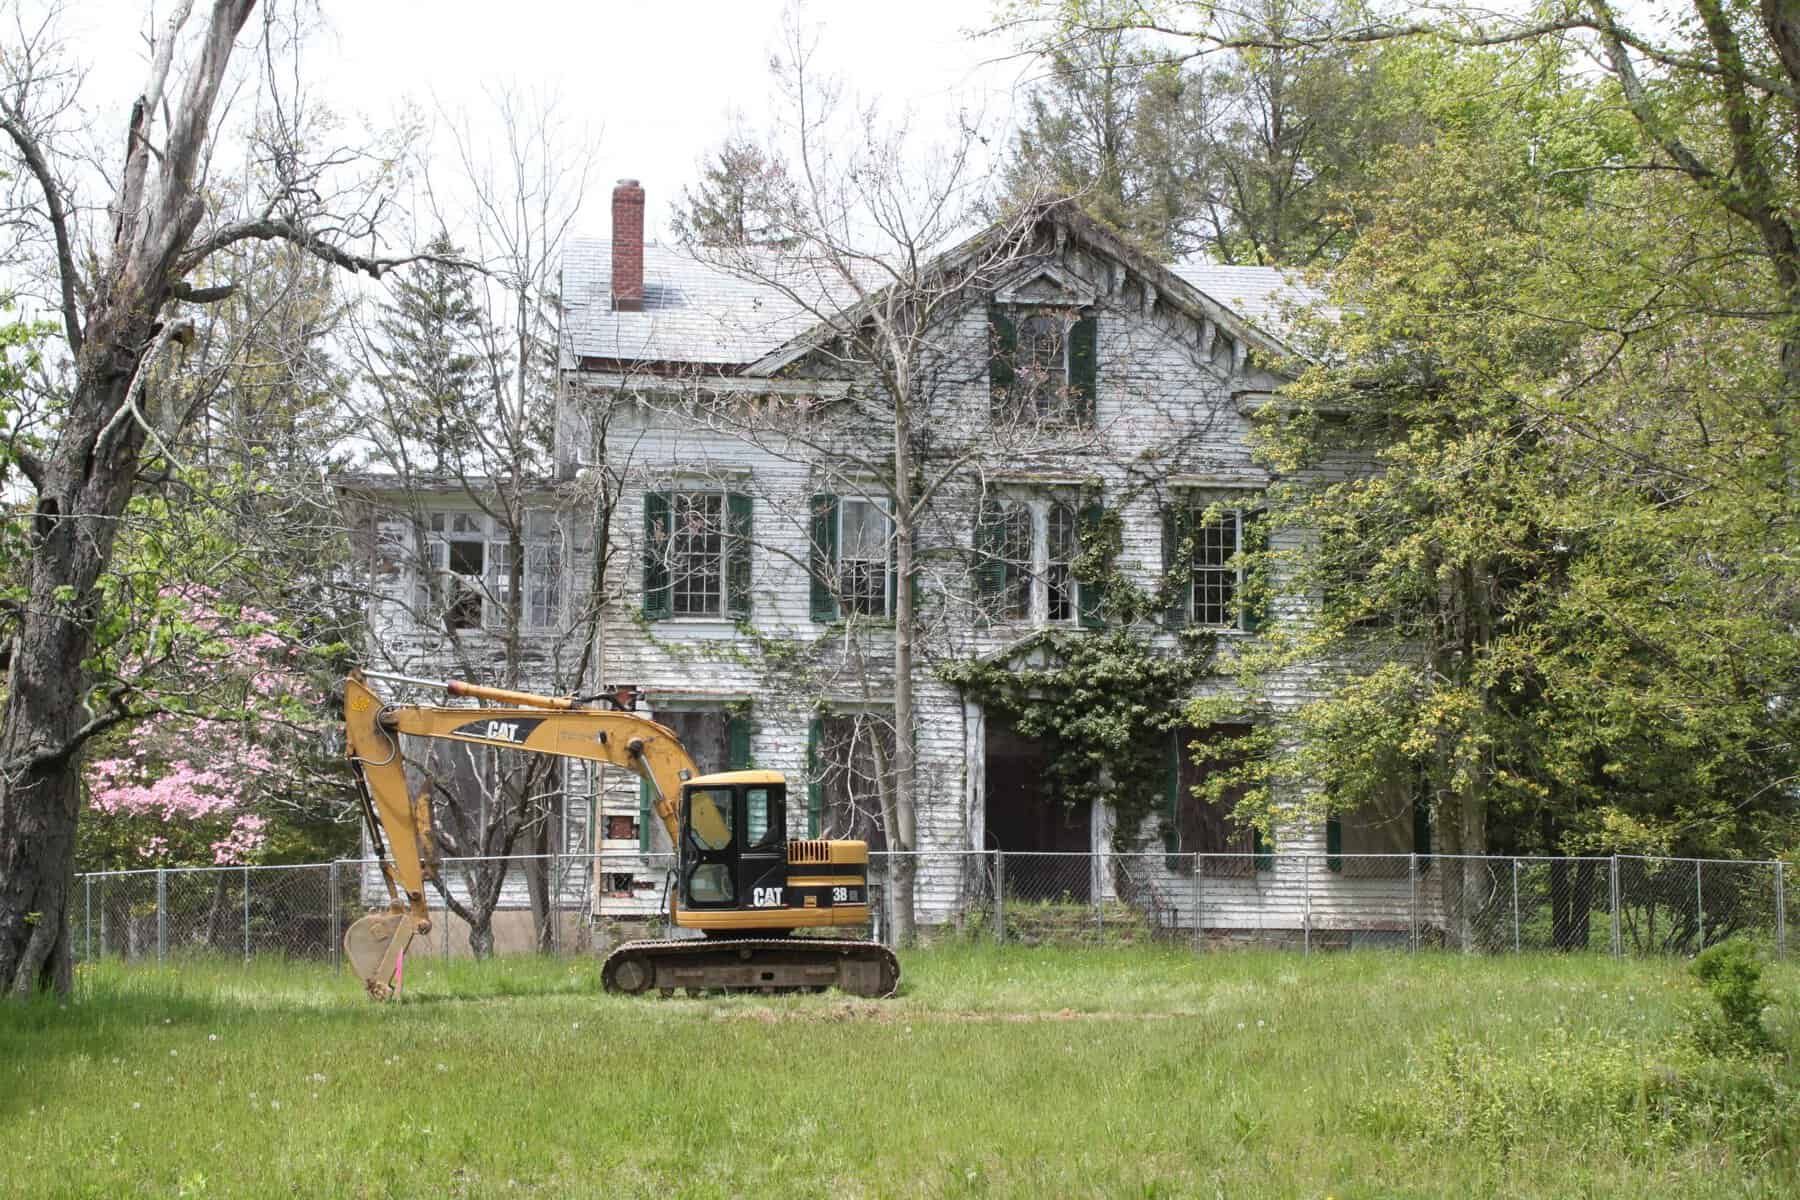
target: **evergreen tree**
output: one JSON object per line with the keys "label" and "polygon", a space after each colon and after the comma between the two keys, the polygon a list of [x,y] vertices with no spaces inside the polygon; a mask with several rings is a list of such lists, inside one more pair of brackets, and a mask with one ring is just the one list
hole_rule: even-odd
{"label": "evergreen tree", "polygon": [[[401,443],[387,449],[395,461],[436,474],[455,474],[470,466],[471,449],[482,440],[483,400],[488,393],[488,366],[483,351],[484,315],[478,307],[466,270],[425,259],[401,272],[375,323],[378,338],[369,379],[387,410],[386,431]],[[428,249],[436,257],[453,260],[460,254],[446,233],[439,233]]]}
{"label": "evergreen tree", "polygon": [[785,162],[778,153],[766,150],[741,130],[733,130],[701,164],[699,181],[692,187],[685,187],[675,205],[673,228],[679,242],[707,246],[787,248],[795,244],[791,182]]}

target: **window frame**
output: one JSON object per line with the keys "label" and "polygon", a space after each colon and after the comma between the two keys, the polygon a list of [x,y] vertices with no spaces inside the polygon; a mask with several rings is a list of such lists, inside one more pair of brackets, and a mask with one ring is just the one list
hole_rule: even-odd
{"label": "window frame", "polygon": [[[645,571],[640,597],[645,619],[691,622],[729,622],[749,617],[751,608],[753,537],[753,497],[721,486],[683,486],[677,481],[666,487],[646,489],[642,494],[641,509],[644,522],[643,566]],[[684,536],[678,517],[684,505],[691,505],[697,500],[718,501],[717,523],[707,516],[707,538],[717,540],[717,553],[705,576],[718,605],[706,611],[678,611],[677,598],[694,594],[683,582],[699,578],[699,572],[687,566],[677,566],[677,540]],[[667,520],[667,527],[653,538],[650,530],[657,513]]]}
{"label": "window frame", "polygon": [[[1081,553],[1082,496],[1071,490],[1021,494],[1003,492],[983,500],[976,513],[976,602],[984,618],[993,623],[1017,623],[1048,627],[1082,626],[1081,583],[1074,575],[1074,563]],[[986,531],[1004,528],[992,516],[1022,509],[1029,524],[1029,553],[1026,559],[1008,557],[984,544],[991,535]],[[1068,540],[1066,559],[1052,557],[1052,516],[1058,509],[1067,513]],[[1025,611],[1015,611],[1015,606],[1000,607],[993,602],[1011,593],[1013,568],[1021,566],[1025,584]],[[1054,577],[1059,566],[1063,571],[1064,616],[1053,615]],[[997,590],[984,584],[981,572],[993,570],[997,564],[1003,577]]]}
{"label": "window frame", "polygon": [[[413,620],[416,625],[452,633],[481,633],[506,629],[509,612],[514,612],[510,566],[511,540],[504,522],[490,513],[466,509],[432,509],[421,512],[417,530],[423,542],[413,583]],[[528,509],[518,537],[525,561],[520,580],[524,603],[516,612],[519,630],[534,632],[554,630],[561,620],[565,550],[555,511],[548,509]],[[481,567],[475,572],[455,569],[456,547],[480,547]],[[452,616],[473,606],[474,618],[451,623]]]}
{"label": "window frame", "polygon": [[[1266,514],[1261,488],[1209,488],[1188,492],[1179,502],[1165,510],[1164,579],[1178,573],[1181,591],[1179,606],[1171,606],[1170,614],[1178,624],[1223,633],[1254,633],[1264,620],[1245,596],[1251,582],[1245,560],[1256,538],[1251,526]],[[1203,620],[1199,600],[1202,572],[1229,582],[1223,606],[1231,615],[1223,621]],[[1220,524],[1228,517],[1232,527],[1232,548],[1217,565],[1198,562],[1204,531]],[[1173,561],[1170,552],[1179,553],[1184,543],[1187,549],[1182,562]]]}
{"label": "window frame", "polygon": [[[836,502],[835,561],[834,570],[839,620],[849,615],[886,621],[893,618],[893,586],[895,524],[887,503],[881,499],[858,496],[839,496]],[[880,514],[883,531],[881,535],[882,553],[880,559],[852,558],[846,553],[848,542],[845,536],[846,513],[850,505],[865,506]],[[853,590],[848,580],[850,564],[873,564],[880,563],[879,578],[880,582],[874,593],[879,599],[879,611],[871,611],[858,606],[855,598],[863,596],[863,592]]]}

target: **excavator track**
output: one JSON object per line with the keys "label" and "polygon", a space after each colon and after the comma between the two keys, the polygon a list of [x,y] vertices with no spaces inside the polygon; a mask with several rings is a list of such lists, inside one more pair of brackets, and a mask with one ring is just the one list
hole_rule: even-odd
{"label": "excavator track", "polygon": [[678,988],[694,991],[789,992],[822,990],[832,987],[856,996],[885,997],[896,993],[901,971],[894,954],[878,942],[785,937],[633,941],[619,946],[605,960],[601,978],[606,991],[634,995],[655,989],[666,995]]}

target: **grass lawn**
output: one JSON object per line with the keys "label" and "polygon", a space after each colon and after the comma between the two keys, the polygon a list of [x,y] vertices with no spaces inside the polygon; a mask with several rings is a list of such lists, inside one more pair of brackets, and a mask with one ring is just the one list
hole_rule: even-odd
{"label": "grass lawn", "polygon": [[520,958],[488,963],[409,962],[404,1002],[376,1007],[349,976],[312,963],[83,969],[77,1004],[0,1005],[0,1197],[19,1196],[817,1196],[1613,1195],[1794,1196],[1800,1189],[1800,1077],[1791,1056],[1800,1022],[1800,968],[1770,968],[1776,1035],[1790,1056],[1741,1061],[1700,1057],[1681,1031],[1702,994],[1682,963],[1579,958],[1193,953],[1155,949],[1061,950],[952,946],[904,955],[904,994],[888,1002],[827,996],[625,999],[600,995],[595,962]]}

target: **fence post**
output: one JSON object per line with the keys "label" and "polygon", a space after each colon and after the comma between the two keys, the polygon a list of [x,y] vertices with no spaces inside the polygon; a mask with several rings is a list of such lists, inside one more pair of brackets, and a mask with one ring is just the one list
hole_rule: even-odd
{"label": "fence post", "polygon": [[242,870],[242,912],[243,956],[246,964],[250,961],[251,952],[250,882],[251,878],[250,867],[246,864]]}
{"label": "fence post", "polygon": [[1300,857],[1303,875],[1303,957],[1310,954],[1310,936],[1312,920],[1310,902],[1311,860],[1309,855]]}
{"label": "fence post", "polygon": [[1621,902],[1618,854],[1614,854],[1609,859],[1609,899],[1611,934],[1611,949],[1613,957],[1618,958],[1622,956]]}
{"label": "fence post", "polygon": [[1005,943],[1004,907],[1005,887],[1005,869],[1004,850],[995,849],[993,912],[993,933],[997,943]]}
{"label": "fence post", "polygon": [[1409,952],[1416,953],[1418,949],[1419,935],[1419,909],[1418,882],[1419,876],[1418,853],[1409,853],[1409,910],[1410,914],[1409,933]]}
{"label": "fence post", "polygon": [[107,906],[104,893],[106,880],[103,875],[102,884],[102,901],[100,923],[100,953],[103,958],[107,952]]}
{"label": "fence post", "polygon": [[1696,858],[1695,863],[1696,891],[1697,936],[1696,952],[1705,948],[1705,936],[1704,913],[1702,886],[1702,861]]}
{"label": "fence post", "polygon": [[1204,948],[1204,942],[1202,912],[1202,855],[1197,852],[1192,855],[1192,866],[1193,892],[1192,899],[1194,932],[1193,936],[1194,948],[1198,950]]}
{"label": "fence post", "polygon": [[93,932],[92,903],[92,875],[84,875],[84,962],[91,962],[93,958],[92,948]]}
{"label": "fence post", "polygon": [[341,957],[342,939],[339,932],[342,922],[340,891],[339,862],[334,856],[328,867],[329,911],[329,928],[328,935],[334,971],[342,971]]}
{"label": "fence post", "polygon": [[159,967],[165,964],[167,947],[167,905],[166,868],[159,866],[156,873],[157,941],[157,959]]}
{"label": "fence post", "polygon": [[1519,860],[1515,857],[1512,861],[1512,900],[1514,932],[1514,943],[1515,955],[1521,952],[1520,912],[1519,889]]}
{"label": "fence post", "polygon": [[1774,883],[1775,901],[1775,951],[1777,959],[1784,959],[1786,947],[1785,899],[1784,894],[1784,862],[1778,859],[1775,863]]}

